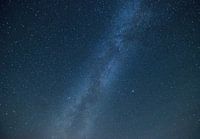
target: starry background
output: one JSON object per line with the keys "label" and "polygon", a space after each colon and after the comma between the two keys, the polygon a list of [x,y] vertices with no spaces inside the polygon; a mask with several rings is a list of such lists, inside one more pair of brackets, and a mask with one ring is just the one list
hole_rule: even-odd
{"label": "starry background", "polygon": [[0,5],[0,128],[0,139],[23,139],[28,138],[37,139],[137,139],[200,139],[200,133],[200,8],[199,0],[80,0],[1,0]]}

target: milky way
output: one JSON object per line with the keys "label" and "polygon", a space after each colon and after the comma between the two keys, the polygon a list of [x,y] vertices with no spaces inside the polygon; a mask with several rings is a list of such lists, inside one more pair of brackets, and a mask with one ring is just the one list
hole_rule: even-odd
{"label": "milky way", "polygon": [[55,127],[53,132],[58,132],[51,136],[54,138],[88,138],[92,134],[92,130],[95,125],[95,120],[99,113],[99,111],[102,107],[101,106],[105,103],[104,99],[109,96],[109,87],[112,86],[112,82],[115,80],[115,76],[117,76],[119,68],[122,68],[123,59],[124,55],[127,55],[127,49],[124,43],[124,37],[126,33],[130,30],[133,20],[134,16],[138,13],[139,5],[137,1],[129,2],[123,5],[117,13],[119,14],[113,21],[113,22],[106,32],[103,39],[98,45],[94,56],[89,59],[95,60],[91,65],[89,75],[86,76],[85,79],[80,79],[77,84],[81,84],[77,91],[71,93],[72,96],[67,96],[68,99],[65,101],[70,101],[65,103],[63,111],[61,113],[60,117],[54,121]]}
{"label": "milky way", "polygon": [[[116,79],[119,73],[120,68],[123,68],[124,57],[129,54],[127,52],[130,48],[124,43],[128,42],[124,39],[126,34],[133,28],[134,22],[134,18],[139,14],[141,14],[139,2],[137,1],[132,1],[130,2],[126,2],[116,13],[116,17],[114,17],[109,28],[106,31],[102,40],[99,41],[93,55],[88,62],[91,61],[90,65],[89,74],[84,77],[84,79],[79,79],[77,84],[81,84],[80,85],[76,91],[72,91],[70,95],[66,96],[66,102],[63,107],[64,107],[59,116],[55,118],[53,126],[55,126],[52,130],[56,133],[51,137],[59,138],[63,137],[72,138],[89,138],[92,133],[92,129],[94,129],[95,125],[95,121],[99,114],[99,111],[104,108],[101,107],[106,103],[106,97],[109,97],[109,88],[112,88],[112,84]],[[136,21],[140,24],[145,24],[141,21]],[[136,20],[141,20],[140,18]]]}
{"label": "milky way", "polygon": [[0,56],[0,139],[162,139],[199,139],[200,115],[200,56],[199,41],[200,31],[199,27],[200,7],[199,2],[194,0],[120,0],[60,0],[10,1],[0,2],[0,45],[1,49]]}

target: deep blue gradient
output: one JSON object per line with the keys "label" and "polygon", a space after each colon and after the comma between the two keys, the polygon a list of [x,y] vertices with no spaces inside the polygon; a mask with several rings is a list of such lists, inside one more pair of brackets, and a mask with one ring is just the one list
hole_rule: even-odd
{"label": "deep blue gradient", "polygon": [[40,0],[36,1],[16,0],[9,0],[0,2],[0,88],[0,139],[162,139],[199,139],[200,119],[200,4],[197,0],[89,0]]}

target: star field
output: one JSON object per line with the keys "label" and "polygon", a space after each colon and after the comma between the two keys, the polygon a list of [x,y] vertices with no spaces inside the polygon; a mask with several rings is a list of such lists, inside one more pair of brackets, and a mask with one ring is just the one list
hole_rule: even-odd
{"label": "star field", "polygon": [[200,119],[200,21],[200,4],[198,0],[108,0],[40,0],[36,1],[16,0],[0,1],[0,4],[0,91],[0,139],[127,139],[199,139]]}

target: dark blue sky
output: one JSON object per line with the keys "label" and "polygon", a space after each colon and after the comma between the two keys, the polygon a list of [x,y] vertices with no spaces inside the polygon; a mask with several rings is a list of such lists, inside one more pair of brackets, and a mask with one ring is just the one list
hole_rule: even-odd
{"label": "dark blue sky", "polygon": [[200,119],[200,6],[199,0],[108,0],[39,0],[35,1],[19,0],[0,1],[0,101],[0,139],[7,139],[41,139],[45,138],[52,139],[159,139],[199,139]]}

